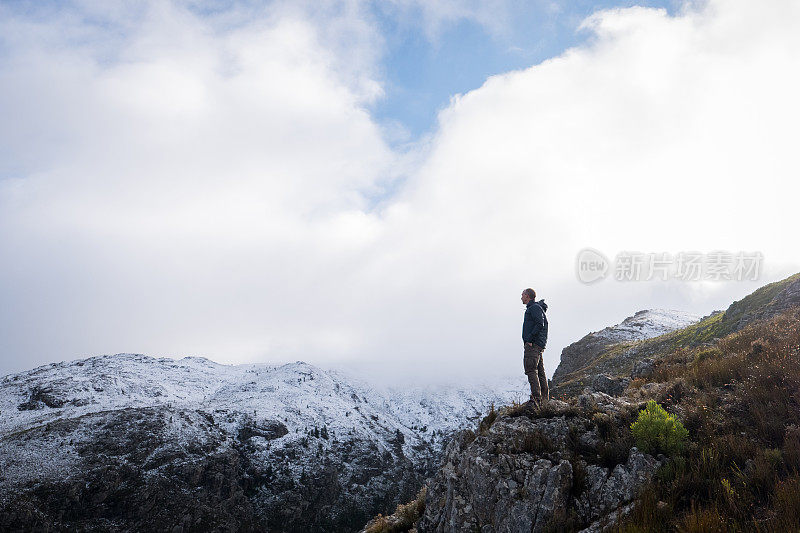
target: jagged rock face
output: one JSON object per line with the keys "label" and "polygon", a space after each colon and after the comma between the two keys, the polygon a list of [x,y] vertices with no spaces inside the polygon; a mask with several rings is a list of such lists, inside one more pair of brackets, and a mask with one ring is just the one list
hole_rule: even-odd
{"label": "jagged rock face", "polygon": [[[661,462],[632,448],[624,461],[612,467],[592,463],[592,451],[603,444],[597,429],[589,417],[564,414],[543,418],[500,415],[485,434],[477,435],[469,430],[458,433],[447,446],[442,466],[428,485],[425,511],[417,526],[419,532],[479,531],[483,533],[555,530],[570,516],[574,525],[598,530],[626,511],[642,486],[647,482]],[[596,393],[587,397],[584,403],[595,406],[604,401],[606,408],[616,408],[608,396]]]}
{"label": "jagged rock face", "polygon": [[578,516],[590,523],[587,529],[601,529],[597,526],[609,525],[615,521],[620,513],[624,514],[628,510],[627,505],[637,497],[639,489],[649,481],[654,471],[661,463],[651,456],[632,448],[626,463],[617,465],[612,470],[596,465],[587,465],[584,483],[586,488],[575,501]]}
{"label": "jagged rock face", "polygon": [[483,415],[492,402],[510,402],[513,392],[500,389],[383,391],[300,362],[274,368],[263,365],[225,366],[199,358],[159,359],[136,355],[118,355],[54,364],[0,379],[0,530],[189,531],[354,531],[375,514],[391,512],[397,504],[412,499],[427,478],[436,470],[443,444],[455,429]]}
{"label": "jagged rock face", "polygon": [[575,372],[580,370],[603,353],[617,342],[605,337],[599,337],[594,333],[590,333],[579,340],[569,345],[562,350],[560,362],[553,375],[552,382],[552,387],[558,386],[566,377]]}

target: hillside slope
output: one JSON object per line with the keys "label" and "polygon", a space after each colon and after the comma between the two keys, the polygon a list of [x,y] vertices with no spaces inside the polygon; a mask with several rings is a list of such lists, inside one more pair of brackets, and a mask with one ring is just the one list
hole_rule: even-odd
{"label": "hillside slope", "polygon": [[522,396],[522,379],[469,388],[378,390],[359,380],[299,362],[276,367],[261,365],[223,366],[202,358],[158,359],[141,355],[121,354],[48,365],[0,379],[0,529],[187,530],[205,529],[299,531],[337,531],[353,529],[375,514],[416,493],[421,482],[432,473],[444,443],[454,429],[477,420],[493,402],[508,402]]}
{"label": "hillside slope", "polygon": [[[651,370],[653,361],[680,348],[688,349],[712,343],[728,334],[738,331],[748,324],[769,318],[800,305],[800,274],[796,274],[783,280],[766,285],[740,300],[734,302],[724,311],[719,311],[683,326],[660,334],[631,339],[618,335],[612,336],[602,334],[608,330],[615,331],[625,323],[604,330],[598,333],[591,333],[563,350],[559,367],[554,374],[551,390],[552,396],[563,398],[580,394],[585,387],[613,394],[620,394],[631,379],[641,377]],[[692,315],[685,315],[688,321]]]}
{"label": "hillside slope", "polygon": [[[635,342],[659,336],[685,327],[700,321],[702,317],[680,311],[655,309],[639,311],[619,324],[605,328],[597,332],[592,332],[563,349],[559,366],[555,370],[552,380],[552,392],[555,397],[562,396],[569,392],[581,392],[573,388],[565,387],[565,383],[579,382],[582,386],[586,380],[580,379],[587,374],[587,367],[592,367],[592,377],[603,375],[619,360],[603,360],[603,356],[610,353],[617,353],[622,348],[632,346]],[[606,387],[604,392],[615,392]],[[600,388],[599,382],[594,388]]]}

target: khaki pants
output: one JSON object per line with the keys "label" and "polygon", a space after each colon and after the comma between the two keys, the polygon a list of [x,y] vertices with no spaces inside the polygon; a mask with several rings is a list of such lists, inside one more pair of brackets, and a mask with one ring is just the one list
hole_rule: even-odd
{"label": "khaki pants", "polygon": [[543,349],[535,344],[531,345],[524,344],[524,354],[523,358],[524,370],[528,378],[531,390],[531,399],[535,402],[541,403],[542,399],[549,400],[549,388],[543,365]]}

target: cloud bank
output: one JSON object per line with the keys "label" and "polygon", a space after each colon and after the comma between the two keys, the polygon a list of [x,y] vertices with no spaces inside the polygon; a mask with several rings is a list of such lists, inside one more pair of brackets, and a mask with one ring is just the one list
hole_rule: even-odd
{"label": "cloud bank", "polygon": [[[368,108],[383,92],[379,66],[382,42],[363,3],[324,4],[328,20],[285,3],[258,9],[198,10],[196,3],[147,3],[135,10],[118,3],[79,3],[66,10],[0,8],[0,296],[0,372],[10,372],[51,361],[119,351],[166,355],[204,355],[221,362],[280,362],[298,359],[321,365],[349,365],[389,379],[460,379],[488,373],[521,371],[519,292],[530,285],[550,303],[551,337],[544,364],[551,375],[563,345],[643,308],[664,307],[706,313],[750,292],[755,286],[798,270],[795,206],[798,195],[796,145],[800,9],[794,3],[711,2],[670,16],[663,10],[636,8],[602,11],[583,22],[587,43],[539,65],[488,79],[481,88],[452,98],[431,135],[404,153],[390,147]],[[766,268],[761,283],[614,282],[584,286],[574,276],[575,255],[587,245],[606,251],[677,252],[687,250],[762,251]]]}

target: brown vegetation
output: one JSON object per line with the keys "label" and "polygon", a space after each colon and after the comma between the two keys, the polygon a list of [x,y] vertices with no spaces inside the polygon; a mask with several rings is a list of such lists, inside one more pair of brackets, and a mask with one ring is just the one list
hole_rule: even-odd
{"label": "brown vegetation", "polygon": [[683,420],[690,433],[686,451],[661,468],[631,514],[617,526],[619,531],[739,531],[743,530],[772,531],[798,530],[800,526],[800,310],[795,309],[764,322],[753,324],[716,342],[690,351],[680,349],[661,361],[655,373],[647,380],[638,380],[632,387],[658,392],[660,401]]}

